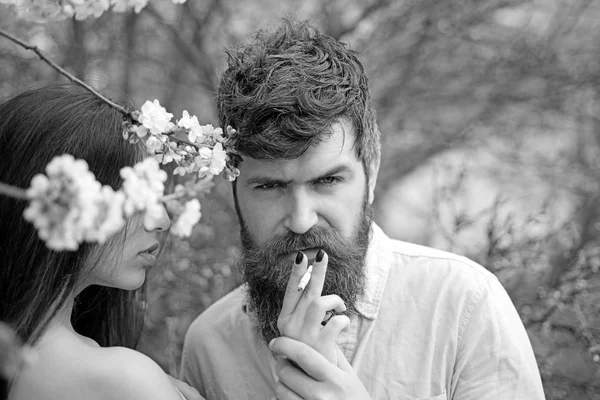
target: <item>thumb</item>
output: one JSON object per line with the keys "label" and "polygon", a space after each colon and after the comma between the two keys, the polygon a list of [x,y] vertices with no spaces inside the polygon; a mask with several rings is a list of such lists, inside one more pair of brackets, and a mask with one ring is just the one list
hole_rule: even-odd
{"label": "thumb", "polygon": [[340,348],[336,344],[335,349],[336,347],[337,359],[337,364],[338,368],[339,368],[345,372],[353,376],[357,376],[353,368],[347,360],[344,355]]}

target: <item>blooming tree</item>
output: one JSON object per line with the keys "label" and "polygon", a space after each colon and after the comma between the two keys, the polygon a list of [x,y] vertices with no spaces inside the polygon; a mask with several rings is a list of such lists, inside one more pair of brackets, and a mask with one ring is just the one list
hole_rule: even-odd
{"label": "blooming tree", "polygon": [[[146,101],[139,110],[129,110],[109,100],[50,60],[35,47],[23,42],[0,29],[0,35],[28,50],[34,51],[42,60],[72,81],[82,86],[125,115],[123,126],[123,138],[131,143],[142,143],[147,151],[147,158],[133,166],[123,168],[120,173],[123,183],[118,191],[98,183],[84,160],[77,160],[67,154],[56,157],[47,166],[45,172],[35,176],[27,190],[0,183],[0,194],[24,199],[30,202],[24,213],[24,218],[35,226],[41,239],[53,250],[76,250],[82,242],[102,243],[124,227],[126,219],[142,212],[145,228],[150,229],[156,226],[166,207],[173,220],[171,233],[181,237],[188,237],[201,217],[198,195],[210,189],[213,177],[222,174],[229,180],[233,180],[240,174],[235,166],[236,154],[233,148],[236,132],[231,126],[224,131],[211,125],[201,125],[197,117],[184,111],[180,119],[173,121],[174,116],[161,106],[159,100]],[[0,0],[0,3],[8,4],[21,18],[53,20],[70,17],[81,19],[91,17],[96,18],[111,9],[116,12],[133,11],[137,13],[147,5],[148,0]],[[174,174],[192,177],[183,185],[177,185],[173,193],[164,195],[167,172],[159,168],[161,164],[174,164]],[[179,5],[186,0],[171,0]]]}

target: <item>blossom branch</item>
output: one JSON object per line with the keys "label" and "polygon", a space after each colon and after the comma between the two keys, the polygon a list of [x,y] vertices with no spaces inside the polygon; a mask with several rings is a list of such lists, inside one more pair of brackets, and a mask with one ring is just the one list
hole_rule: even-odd
{"label": "blossom branch", "polygon": [[[114,190],[109,186],[102,186],[90,172],[86,160],[77,160],[69,153],[54,157],[46,169],[46,174],[38,174],[32,178],[30,189],[23,189],[0,183],[0,194],[29,201],[29,205],[22,216],[34,225],[40,238],[45,241],[48,248],[56,251],[76,250],[82,242],[103,243],[124,226],[126,219],[137,213],[144,213],[144,226],[149,230],[156,226],[164,216],[164,204],[173,220],[170,233],[182,237],[188,237],[201,217],[201,206],[197,197],[211,188],[213,177],[223,173],[230,182],[240,174],[235,164],[238,159],[235,149],[236,130],[229,126],[225,130],[208,125],[200,125],[198,118],[184,110],[183,115],[179,120],[172,122],[173,115],[160,105],[158,100],[146,101],[139,110],[131,111],[105,97],[90,86],[49,59],[35,46],[29,44],[0,29],[0,36],[8,39],[24,49],[34,52],[40,59],[73,83],[81,87],[126,117],[122,124],[122,137],[131,143],[144,142],[148,156],[131,167],[127,166],[119,170],[124,183],[120,189]],[[159,163],[168,164],[174,162],[177,166],[172,173],[179,175],[193,174],[194,178],[176,186],[174,194],[164,195],[164,183],[167,178],[167,173],[159,168]],[[76,16],[91,15],[88,9],[75,10]],[[172,0],[178,3],[186,1]]]}
{"label": "blossom branch", "polygon": [[81,86],[108,104],[124,114],[133,118],[129,110],[105,97],[92,87],[74,76],[51,60],[42,53],[37,46],[31,45],[15,37],[1,29],[0,30],[0,35],[6,38],[27,50],[33,51],[41,59],[51,67],[71,81]]}
{"label": "blossom branch", "polygon": [[194,143],[183,138],[178,137],[171,133],[167,134],[168,137],[169,135],[170,140],[171,140],[180,144],[183,144],[197,148],[205,147],[209,147],[210,148],[212,146],[207,146],[206,144],[202,144]]}
{"label": "blossom branch", "polygon": [[0,182],[0,194],[1,194],[18,199],[24,200],[28,200],[27,199],[26,191],[23,189]]}

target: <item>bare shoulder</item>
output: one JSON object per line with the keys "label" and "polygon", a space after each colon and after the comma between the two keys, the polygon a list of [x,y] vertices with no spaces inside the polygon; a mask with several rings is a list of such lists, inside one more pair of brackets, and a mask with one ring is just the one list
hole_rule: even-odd
{"label": "bare shoulder", "polygon": [[88,381],[103,387],[106,396],[101,398],[128,399],[180,399],[168,375],[163,371],[159,365],[147,356],[139,352],[125,348],[107,348],[95,349],[98,353],[103,352],[97,355],[98,369],[88,377]]}
{"label": "bare shoulder", "polygon": [[50,348],[41,349],[38,362],[24,370],[15,382],[10,396],[10,400],[32,399],[30,398],[53,400],[85,399],[96,400],[129,399],[133,400],[142,399],[179,400],[180,398],[168,376],[153,360],[141,353],[130,349],[117,347],[108,348],[92,347],[78,343],[57,343]]}

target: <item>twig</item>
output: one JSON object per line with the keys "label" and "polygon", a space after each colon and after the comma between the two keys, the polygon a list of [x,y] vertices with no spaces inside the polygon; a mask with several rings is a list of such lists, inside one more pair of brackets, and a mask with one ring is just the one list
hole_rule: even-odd
{"label": "twig", "polygon": [[[30,50],[34,52],[45,62],[61,74],[66,77],[71,81],[81,86],[111,106],[130,118],[134,121],[137,121],[130,111],[118,104],[113,102],[104,96],[87,84],[74,76],[48,58],[41,52],[37,46],[33,46],[28,44],[0,29],[0,35],[12,41],[27,50]],[[184,144],[198,148],[202,146],[188,141],[187,140],[170,135],[171,140],[179,143]]]}
{"label": "twig", "polygon": [[212,69],[206,64],[207,57],[195,48],[190,46],[182,36],[180,30],[167,22],[163,16],[149,3],[148,6],[143,10],[148,14],[163,27],[166,29],[173,40],[175,45],[179,51],[190,64],[194,66],[200,66],[203,76],[198,76],[200,84],[208,91],[212,93],[216,93],[211,77]]}
{"label": "twig", "polygon": [[592,334],[589,330],[588,322],[579,304],[575,302],[574,306],[574,310],[579,321],[581,329],[581,332],[590,345],[590,347],[595,347],[599,345],[595,340],[594,336]]}
{"label": "twig", "polygon": [[0,194],[7,195],[7,196],[23,200],[27,200],[26,191],[23,189],[0,182]]}
{"label": "twig", "polygon": [[386,0],[380,0],[363,9],[360,15],[351,23],[344,27],[340,31],[335,32],[334,37],[339,40],[343,36],[348,34],[355,30],[359,25],[371,15],[380,9],[388,5],[390,1]]}
{"label": "twig", "polygon": [[[538,324],[546,322],[549,318],[554,312],[554,311],[558,309],[558,305],[550,305],[540,316],[533,318],[527,318],[526,325],[528,326],[534,324]],[[563,328],[567,328],[572,329],[572,327],[568,326],[562,326]],[[556,323],[552,325],[555,326],[559,326]]]}
{"label": "twig", "polygon": [[77,84],[84,88],[117,110],[135,120],[129,110],[118,104],[113,102],[104,96],[87,84],[74,76],[51,60],[42,53],[37,46],[34,46],[24,42],[1,29],[0,30],[0,35],[6,38],[27,50],[33,51],[38,57],[62,75],[64,76],[72,82]]}
{"label": "twig", "polygon": [[[197,148],[204,147],[199,145],[200,144],[193,143],[185,139],[174,136],[174,134],[167,134],[171,140],[172,140],[181,144],[183,144]],[[207,147],[209,146],[204,146]]]}

